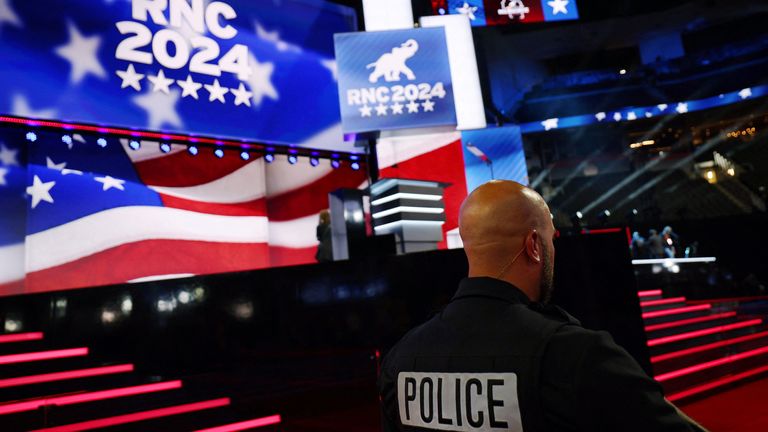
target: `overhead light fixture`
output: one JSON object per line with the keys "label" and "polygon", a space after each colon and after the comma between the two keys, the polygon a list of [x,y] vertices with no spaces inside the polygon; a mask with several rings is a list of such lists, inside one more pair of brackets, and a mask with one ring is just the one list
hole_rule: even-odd
{"label": "overhead light fixture", "polygon": [[198,155],[199,151],[198,147],[194,146],[195,145],[192,145],[188,146],[187,150],[190,155],[194,156]]}
{"label": "overhead light fixture", "polygon": [[141,147],[141,145],[139,141],[137,140],[132,140],[129,142],[129,146],[132,150],[136,151],[140,149]]}
{"label": "overhead light fixture", "polygon": [[218,158],[223,158],[224,156],[224,150],[220,148],[218,148],[214,150],[214,155]]}
{"label": "overhead light fixture", "polygon": [[160,151],[163,153],[169,153],[171,150],[171,145],[167,143],[161,143],[160,146]]}

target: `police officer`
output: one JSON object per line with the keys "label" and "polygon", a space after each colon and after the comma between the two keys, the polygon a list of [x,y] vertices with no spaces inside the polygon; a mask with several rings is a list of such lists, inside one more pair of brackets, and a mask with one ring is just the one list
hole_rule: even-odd
{"label": "police officer", "polygon": [[460,231],[469,263],[469,278],[463,280],[451,302],[431,320],[409,332],[388,354],[383,363],[379,386],[385,431],[603,431],[617,432],[634,431],[696,431],[703,430],[664,399],[659,385],[647,376],[635,361],[605,333],[586,330],[572,317],[560,309],[545,305],[552,292],[555,231],[547,204],[535,191],[511,181],[494,181],[477,188],[463,203],[460,215]]}

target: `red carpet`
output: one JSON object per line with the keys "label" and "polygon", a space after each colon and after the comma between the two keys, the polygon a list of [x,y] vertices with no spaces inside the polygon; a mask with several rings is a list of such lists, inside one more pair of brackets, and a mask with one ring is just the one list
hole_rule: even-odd
{"label": "red carpet", "polygon": [[760,380],[745,384],[692,403],[679,406],[685,413],[713,432],[763,432],[768,431],[768,377]]}

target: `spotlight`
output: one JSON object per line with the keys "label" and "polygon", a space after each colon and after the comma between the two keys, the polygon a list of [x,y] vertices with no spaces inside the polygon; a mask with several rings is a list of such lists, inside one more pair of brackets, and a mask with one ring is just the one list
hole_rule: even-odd
{"label": "spotlight", "polygon": [[351,169],[356,171],[360,169],[360,164],[358,162],[354,162],[350,165]]}
{"label": "spotlight", "polygon": [[140,149],[141,146],[140,142],[136,140],[133,140],[129,142],[129,147],[133,150],[135,151]]}
{"label": "spotlight", "polygon": [[63,135],[61,139],[62,141],[63,142],[68,145],[71,145],[73,141],[72,137],[69,135]]}
{"label": "spotlight", "polygon": [[190,155],[195,156],[199,153],[199,149],[195,146],[193,145],[189,145],[191,146],[188,146],[187,150]]}
{"label": "spotlight", "polygon": [[160,146],[160,151],[163,153],[169,153],[171,150],[171,146],[167,143],[161,143]]}
{"label": "spotlight", "polygon": [[240,154],[241,159],[245,161],[249,160],[250,158],[250,153],[247,151],[242,151]]}
{"label": "spotlight", "polygon": [[583,217],[583,216],[582,212],[578,211],[577,211],[575,215],[578,219],[582,219]]}
{"label": "spotlight", "polygon": [[107,145],[107,140],[103,138],[99,138],[97,141],[97,145],[98,145],[103,148],[105,148]]}
{"label": "spotlight", "polygon": [[339,168],[341,164],[339,160],[333,159],[332,161],[331,159],[331,164],[332,168],[337,169]]}
{"label": "spotlight", "polygon": [[298,161],[298,159],[296,155],[289,155],[288,158],[288,162],[292,165],[296,164]]}
{"label": "spotlight", "polygon": [[611,212],[607,209],[603,211],[603,215],[606,217],[610,217],[611,216]]}
{"label": "spotlight", "polygon": [[313,158],[310,158],[310,165],[314,167],[318,166],[319,164],[319,159],[315,157],[311,157]]}
{"label": "spotlight", "polygon": [[269,153],[265,155],[265,160],[267,163],[271,163],[273,162],[275,158],[274,154]]}
{"label": "spotlight", "polygon": [[574,228],[578,229],[582,227],[582,220],[583,216],[582,212],[578,211],[576,213],[572,215],[570,219],[572,224]]}
{"label": "spotlight", "polygon": [[627,70],[625,69],[621,69],[619,72],[620,75],[625,75],[627,72]]}
{"label": "spotlight", "polygon": [[31,142],[35,142],[37,139],[37,135],[33,132],[28,132],[26,135],[26,139]]}
{"label": "spotlight", "polygon": [[218,158],[223,158],[224,156],[224,150],[220,148],[216,148],[218,149],[214,150],[214,155]]}

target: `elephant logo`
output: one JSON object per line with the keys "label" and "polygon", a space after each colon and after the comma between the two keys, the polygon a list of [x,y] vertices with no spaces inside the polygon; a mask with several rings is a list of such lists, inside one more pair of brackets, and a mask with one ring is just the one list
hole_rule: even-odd
{"label": "elephant logo", "polygon": [[415,55],[419,48],[418,42],[411,38],[399,46],[394,48],[389,52],[382,55],[377,61],[366,66],[367,69],[375,68],[369,76],[370,83],[377,83],[382,76],[386,82],[393,82],[400,81],[401,74],[406,76],[410,80],[414,80],[416,77],[411,69],[406,65],[406,61]]}

